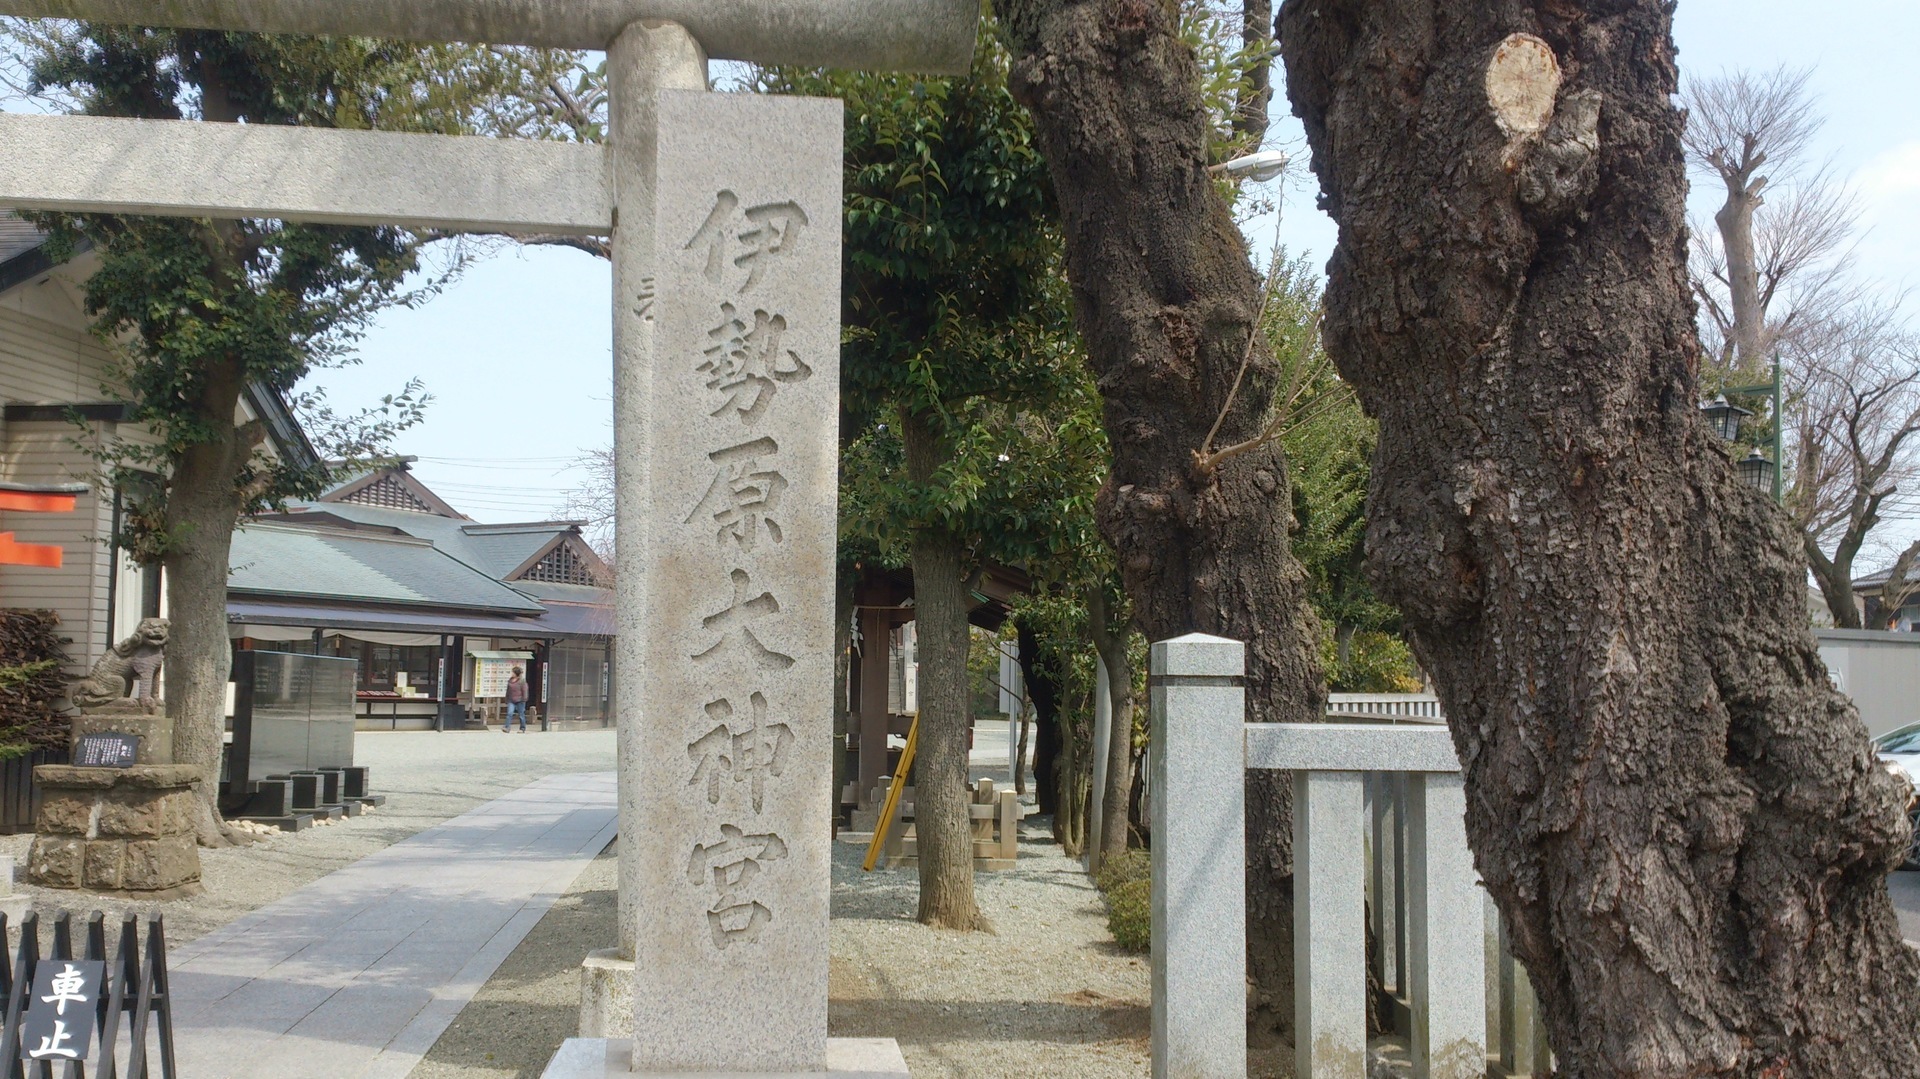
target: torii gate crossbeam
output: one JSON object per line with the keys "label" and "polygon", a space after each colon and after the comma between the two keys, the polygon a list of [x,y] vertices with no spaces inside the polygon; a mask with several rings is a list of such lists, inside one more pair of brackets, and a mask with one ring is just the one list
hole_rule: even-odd
{"label": "torii gate crossbeam", "polygon": [[65,117],[0,116],[0,207],[428,226],[453,230],[612,235],[617,625],[613,686],[620,731],[620,951],[632,989],[632,1040],[571,1040],[546,1073],[552,1079],[655,1073],[905,1076],[893,1041],[826,1038],[833,606],[836,524],[842,105],[835,101],[707,93],[707,59],[957,74],[970,66],[978,0],[0,0],[0,14],[198,28],[607,49],[610,139],[603,148],[450,137]]}

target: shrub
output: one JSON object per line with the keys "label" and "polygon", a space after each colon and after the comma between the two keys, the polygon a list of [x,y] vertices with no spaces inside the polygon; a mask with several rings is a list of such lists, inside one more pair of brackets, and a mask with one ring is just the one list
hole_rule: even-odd
{"label": "shrub", "polygon": [[1150,878],[1151,865],[1150,852],[1142,849],[1131,849],[1119,855],[1106,859],[1094,877],[1095,884],[1103,893],[1110,892],[1119,885],[1135,880],[1144,880]]}
{"label": "shrub", "polygon": [[1117,944],[1126,951],[1138,953],[1149,952],[1151,945],[1151,882],[1147,879],[1133,879],[1117,885],[1107,893],[1109,930]]}
{"label": "shrub", "polygon": [[63,639],[56,634],[57,615],[47,610],[0,609],[0,761],[41,749],[65,747],[70,739],[69,725],[55,706],[66,690],[66,679],[60,668],[64,661]]}

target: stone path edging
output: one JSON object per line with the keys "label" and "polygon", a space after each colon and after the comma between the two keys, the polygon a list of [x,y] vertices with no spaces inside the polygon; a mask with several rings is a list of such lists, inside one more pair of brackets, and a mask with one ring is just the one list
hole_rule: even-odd
{"label": "stone path edging", "polygon": [[182,1075],[203,1079],[265,1075],[335,1079],[403,1079],[553,903],[615,835],[614,774],[552,775],[418,833],[170,951],[176,1035]]}

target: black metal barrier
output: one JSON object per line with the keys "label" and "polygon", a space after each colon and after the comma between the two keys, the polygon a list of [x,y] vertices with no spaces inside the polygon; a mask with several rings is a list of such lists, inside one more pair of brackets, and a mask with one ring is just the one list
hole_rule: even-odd
{"label": "black metal barrier", "polygon": [[[140,946],[137,915],[125,914],[115,954],[109,959],[104,914],[95,910],[87,920],[82,952],[76,955],[71,915],[64,911],[55,918],[52,949],[41,958],[38,914],[30,913],[20,922],[20,941],[10,968],[0,967],[0,990],[5,993],[4,1029],[0,1033],[0,1073],[11,1079],[86,1079],[90,1060],[94,1079],[144,1079],[155,1074],[149,1067],[150,1033],[157,1033],[160,1079],[177,1079],[166,951],[161,916],[149,915],[144,949]],[[56,1007],[63,1014],[67,1003],[86,1005],[72,1014],[88,1017],[85,1033],[92,1049],[86,1060],[73,1059],[58,1051],[61,1044],[74,1041],[81,1035],[58,1026],[55,1040],[41,1036],[39,1047],[21,1035],[30,1022],[50,1027]],[[120,1066],[122,1015],[128,1013],[124,1068]],[[48,997],[32,993],[36,982],[49,982],[55,987]],[[5,940],[6,918],[0,913],[0,942]],[[97,972],[90,986],[84,974]]]}

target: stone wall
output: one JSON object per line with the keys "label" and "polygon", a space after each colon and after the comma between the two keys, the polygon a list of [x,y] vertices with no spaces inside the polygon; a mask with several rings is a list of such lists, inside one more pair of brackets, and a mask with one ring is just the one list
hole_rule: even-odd
{"label": "stone wall", "polygon": [[192,790],[200,783],[198,768],[182,765],[145,765],[122,769],[43,765],[34,772],[44,793],[27,867],[28,880],[43,886],[154,898],[197,893],[201,872],[194,832],[195,797]]}

